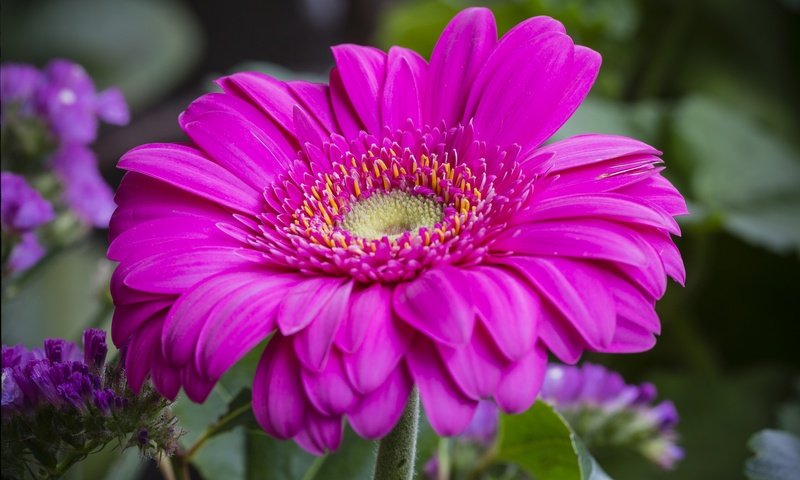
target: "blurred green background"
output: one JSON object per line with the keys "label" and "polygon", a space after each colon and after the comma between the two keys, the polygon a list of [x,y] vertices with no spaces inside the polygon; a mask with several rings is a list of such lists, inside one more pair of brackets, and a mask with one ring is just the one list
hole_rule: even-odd
{"label": "blurred green background", "polygon": [[[324,76],[331,65],[327,45],[346,42],[409,46],[428,56],[443,26],[460,8],[481,3],[494,9],[501,32],[525,18],[545,14],[563,21],[575,41],[599,51],[605,61],[592,95],[556,137],[585,132],[616,133],[640,138],[663,150],[669,177],[689,199],[691,216],[681,219],[684,235],[678,242],[689,272],[686,289],[672,284],[659,306],[664,332],[653,351],[637,356],[589,356],[620,371],[631,381],[654,380],[664,398],[673,398],[681,415],[679,430],[688,455],[674,472],[662,472],[618,452],[596,452],[600,463],[617,479],[741,479],[748,437],[762,428],[786,426],[798,408],[800,357],[800,17],[798,0],[510,0],[493,2],[325,0],[242,2],[126,0],[2,0],[0,37],[2,61],[24,61],[40,65],[58,55],[84,64],[101,87],[120,85],[135,112],[131,126],[103,130],[96,147],[109,183],[120,180],[114,162],[128,149],[145,142],[183,140],[175,118],[190,101],[208,88],[214,75],[247,68],[265,70],[279,76]],[[110,315],[97,306],[110,270],[103,259],[105,232],[97,232],[92,243],[61,253],[8,292],[2,307],[2,343],[38,344],[46,336],[76,337],[87,324],[107,325]],[[288,447],[247,432],[234,431],[216,439],[211,455],[199,467],[208,478],[255,478],[266,457],[248,454],[272,445],[275,460]],[[135,454],[113,464],[101,459],[75,476],[123,478],[136,469]],[[359,457],[372,451],[354,439],[339,457],[328,459],[327,467],[347,464],[354,479],[358,474]],[[190,417],[216,416],[225,406],[211,403],[202,407],[181,404]],[[311,459],[303,457],[283,466],[287,474],[304,471]],[[434,446],[428,437],[422,441],[423,455]],[[230,460],[245,455],[249,464]]]}

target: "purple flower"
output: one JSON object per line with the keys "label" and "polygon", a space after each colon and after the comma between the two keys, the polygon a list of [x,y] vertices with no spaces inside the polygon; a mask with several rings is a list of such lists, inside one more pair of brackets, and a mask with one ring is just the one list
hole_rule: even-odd
{"label": "purple flower", "polygon": [[64,199],[69,206],[82,220],[99,228],[107,228],[110,218],[115,208],[112,191],[99,172],[96,158],[93,152],[85,146],[77,144],[68,144],[60,147],[53,155],[50,160],[54,171],[64,185]]}
{"label": "purple flower", "polygon": [[31,232],[27,232],[20,235],[20,242],[13,247],[8,260],[8,268],[10,272],[17,273],[27,270],[37,264],[41,258],[43,258],[46,252],[44,248],[39,242],[35,233]]}
{"label": "purple flower", "polygon": [[[652,406],[657,393],[655,387],[650,383],[635,385],[626,384],[622,376],[599,365],[586,363],[581,366],[552,365],[548,367],[540,394],[542,399],[552,404],[591,446],[593,432],[607,429],[624,433],[613,437],[619,445],[635,439],[637,449],[648,458],[664,468],[672,468],[683,456],[683,450],[676,445],[677,434],[674,428],[678,421],[678,413],[673,403],[667,400]],[[593,425],[593,431],[581,431],[582,425]],[[585,420],[580,422],[575,421],[578,417]],[[584,421],[591,416],[592,421]]]}
{"label": "purple flower", "polygon": [[54,216],[52,205],[42,197],[40,193],[29,185],[25,178],[9,172],[2,172],[1,177],[0,208],[2,228],[18,232],[28,232],[39,226],[52,220]]}
{"label": "purple flower", "polygon": [[25,64],[7,63],[0,65],[0,124],[4,123],[4,113],[7,107],[12,104],[16,105],[24,116],[29,116],[35,113],[35,94],[42,81],[42,75],[36,68],[31,65]]}
{"label": "purple flower", "polygon": [[112,390],[103,386],[99,370],[104,363],[107,350],[105,334],[102,330],[87,329],[83,335],[84,349],[71,342],[61,339],[48,339],[44,341],[44,348],[28,350],[21,346],[2,346],[3,360],[3,396],[2,401],[4,419],[13,414],[32,414],[40,408],[72,409],[84,414],[96,409],[108,416],[112,410],[122,405],[122,399]]}
{"label": "purple flower", "polygon": [[40,112],[46,117],[55,136],[65,143],[89,144],[95,140],[98,124],[98,117],[108,123],[123,125],[129,121],[128,109],[120,90],[112,89],[97,94],[92,79],[80,65],[63,59],[58,59],[50,62],[45,69],[43,87],[37,91],[37,101]]}

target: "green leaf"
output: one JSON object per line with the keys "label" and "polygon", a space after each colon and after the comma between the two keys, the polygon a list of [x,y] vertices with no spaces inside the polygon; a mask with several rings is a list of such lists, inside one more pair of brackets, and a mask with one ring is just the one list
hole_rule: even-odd
{"label": "green leaf", "polygon": [[800,469],[800,438],[788,432],[773,430],[763,430],[752,437],[749,442],[750,447],[757,455],[746,462],[745,473],[750,480],[795,480]]}
{"label": "green leaf", "polygon": [[528,473],[539,480],[611,480],[606,473],[602,470],[564,420],[552,407],[538,400],[531,409],[520,415],[504,415],[501,419],[497,459],[518,464]]}
{"label": "green leaf", "polygon": [[703,97],[690,97],[675,112],[674,125],[678,143],[691,171],[691,188],[694,199],[711,212],[718,214],[726,230],[751,242],[776,251],[800,250],[800,209],[800,153],[772,134],[738,110]]}
{"label": "green leaf", "polygon": [[192,463],[202,474],[205,479],[245,480],[245,432],[239,429],[224,432],[215,436],[209,440],[201,452],[192,459]]}

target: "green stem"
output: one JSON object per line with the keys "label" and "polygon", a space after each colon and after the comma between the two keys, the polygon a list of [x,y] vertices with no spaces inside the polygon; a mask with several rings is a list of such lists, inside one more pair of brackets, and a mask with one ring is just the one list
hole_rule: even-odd
{"label": "green stem", "polygon": [[170,464],[172,468],[172,472],[175,480],[190,480],[189,464],[188,460],[186,456],[181,454],[176,454],[170,458]]}
{"label": "green stem", "polygon": [[103,445],[99,442],[90,442],[85,448],[78,450],[72,452],[63,460],[57,465],[51,476],[53,478],[59,478],[65,474],[74,464],[84,459],[85,458],[96,449]]}
{"label": "green stem", "polygon": [[413,479],[415,472],[416,447],[420,406],[418,390],[414,389],[411,394],[402,416],[392,431],[380,441],[376,460],[374,480],[409,480]]}
{"label": "green stem", "polygon": [[444,437],[439,439],[437,456],[438,454],[438,465],[437,480],[449,480],[451,472],[450,451],[450,443],[449,438]]}
{"label": "green stem", "polygon": [[201,449],[204,444],[226,425],[251,409],[252,403],[249,402],[232,411],[207,428],[188,449],[183,456],[187,462]]}

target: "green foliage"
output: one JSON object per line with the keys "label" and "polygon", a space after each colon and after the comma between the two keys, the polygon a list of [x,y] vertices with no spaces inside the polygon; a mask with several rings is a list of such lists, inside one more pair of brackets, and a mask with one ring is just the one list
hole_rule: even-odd
{"label": "green foliage", "polygon": [[800,468],[800,438],[788,432],[773,430],[764,430],[751,437],[749,445],[755,454],[754,458],[748,460],[745,469],[745,473],[750,480],[789,480],[796,479]]}
{"label": "green foliage", "polygon": [[538,400],[529,410],[519,415],[508,415],[501,418],[496,458],[501,461],[511,462],[519,465],[529,474],[540,480],[608,480],[609,478],[590,455],[581,441],[571,430],[569,426],[559,414],[550,406]]}

